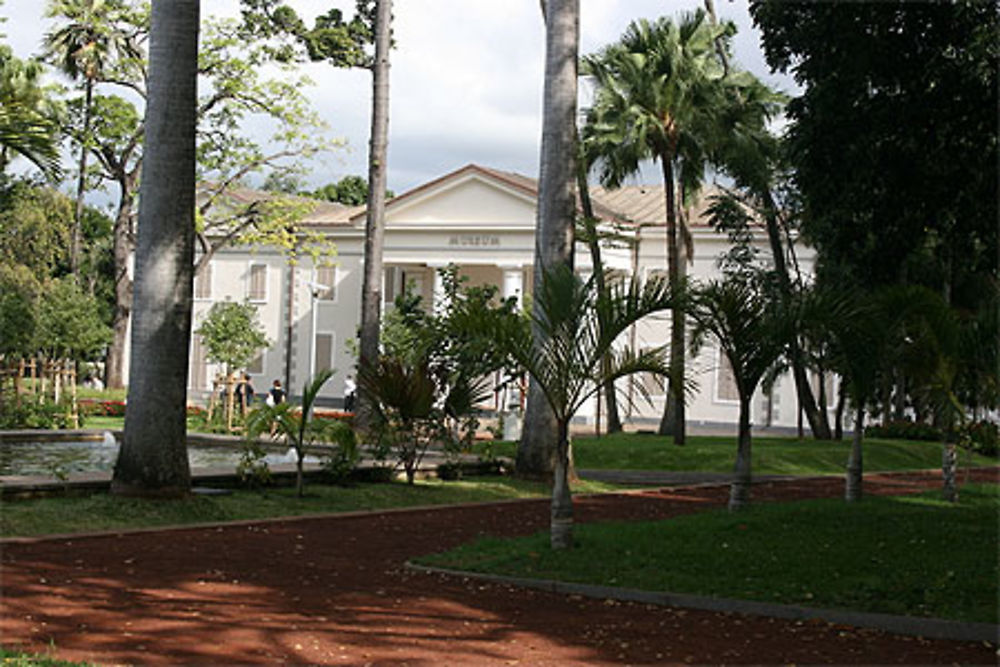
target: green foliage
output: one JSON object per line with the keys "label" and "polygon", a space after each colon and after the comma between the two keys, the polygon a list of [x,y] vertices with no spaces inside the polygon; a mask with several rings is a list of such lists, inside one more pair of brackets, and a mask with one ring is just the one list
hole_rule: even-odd
{"label": "green foliage", "polygon": [[354,16],[346,21],[341,10],[334,8],[316,18],[312,28],[308,28],[305,23],[292,8],[281,0],[242,0],[242,7],[244,36],[248,39],[269,40],[268,49],[270,55],[280,62],[288,62],[305,59],[316,61],[326,61],[337,67],[371,67],[372,58],[367,49],[373,42],[375,0],[356,0]]}
{"label": "green foliage", "polygon": [[51,282],[47,287],[44,296],[39,303],[36,338],[38,348],[54,359],[92,360],[99,356],[111,339],[111,329],[101,320],[101,311],[95,298],[86,293],[69,277]]}
{"label": "green foliage", "polygon": [[214,303],[195,333],[201,336],[206,349],[208,360],[224,364],[227,374],[244,368],[265,348],[270,344],[259,321],[256,305],[247,302],[239,303],[226,301]]}
{"label": "green foliage", "polygon": [[333,370],[327,369],[320,372],[304,385],[301,406],[294,406],[288,401],[272,406],[262,405],[254,409],[248,414],[246,422],[246,440],[253,442],[267,435],[280,438],[286,446],[295,450],[297,467],[296,492],[300,498],[304,493],[303,463],[306,453],[317,443],[332,444],[344,451],[353,452],[356,447],[353,430],[344,421],[317,419],[313,418],[313,406],[320,390],[333,374]]}
{"label": "green foliage", "polygon": [[46,177],[56,179],[61,173],[58,148],[60,107],[55,101],[52,89],[42,85],[41,77],[43,70],[41,63],[33,60],[24,61],[15,57],[11,48],[6,45],[0,45],[0,173],[6,173],[8,165],[15,155],[20,155],[38,167]]}
{"label": "green foliage", "polygon": [[19,401],[11,390],[4,390],[0,396],[0,429],[68,429],[71,425],[68,415],[69,409],[65,402],[56,403],[50,400],[31,395],[21,396]]}
{"label": "green foliage", "polygon": [[1000,427],[997,423],[985,420],[967,422],[959,429],[959,442],[973,451],[983,456],[996,457],[1000,454]]}
{"label": "green foliage", "polygon": [[5,262],[26,267],[39,284],[66,271],[68,260],[69,235],[73,217],[73,200],[56,190],[24,179],[4,180],[0,190],[0,253],[5,258]]}
{"label": "green foliage", "polygon": [[[368,183],[366,179],[357,175],[347,175],[335,183],[330,183],[319,188],[310,193],[312,197],[340,203],[350,206],[357,206],[366,204],[368,196]],[[390,190],[386,190],[386,198],[391,199],[395,194]]]}
{"label": "green foliage", "polygon": [[[956,299],[973,305],[982,294],[976,275],[996,275],[997,237],[995,226],[998,130],[996,120],[1000,17],[990,3],[967,1],[947,3],[910,3],[899,0],[873,3],[790,3],[773,0],[754,0],[750,6],[769,64],[776,70],[792,72],[805,93],[788,105],[790,154],[804,203],[804,231],[819,253],[819,275],[841,286],[861,284],[869,287],[899,281],[902,276],[937,289],[950,285]],[[863,118],[865,123],[843,122]]]}
{"label": "green foliage", "polygon": [[634,278],[630,282],[613,285],[606,293],[599,293],[593,277],[584,282],[567,267],[561,266],[544,274],[540,290],[534,296],[536,306],[531,315],[531,324],[540,335],[541,344],[536,348],[522,320],[481,321],[480,326],[493,337],[500,350],[514,358],[537,382],[559,422],[565,427],[582,404],[605,382],[638,372],[649,372],[663,375],[668,373],[661,347],[635,354],[629,349],[613,350],[614,341],[634,323],[647,315],[675,306],[678,300],[663,280],[652,279],[643,284]]}
{"label": "green foliage", "polygon": [[910,440],[941,442],[944,436],[940,429],[928,424],[914,422],[910,420],[895,420],[888,423],[866,426],[864,436],[874,438]]}
{"label": "green foliage", "polygon": [[245,442],[236,470],[236,474],[240,481],[248,488],[252,489],[270,485],[274,481],[266,458],[267,453],[258,441]]}
{"label": "green foliage", "polygon": [[962,503],[953,507],[937,499],[937,492],[916,497],[883,497],[867,499],[863,504],[848,504],[836,499],[764,504],[738,516],[715,510],[656,522],[585,524],[577,530],[579,549],[557,551],[545,549],[545,535],[512,539],[484,538],[450,552],[418,559],[425,564],[521,577],[551,579],[661,591],[883,613],[997,623],[998,527],[996,516],[1000,506],[996,484],[964,487]]}

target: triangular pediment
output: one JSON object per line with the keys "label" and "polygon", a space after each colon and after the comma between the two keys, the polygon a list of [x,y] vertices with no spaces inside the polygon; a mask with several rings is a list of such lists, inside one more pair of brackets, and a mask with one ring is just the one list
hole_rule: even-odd
{"label": "triangular pediment", "polygon": [[534,227],[536,198],[531,180],[470,165],[405,193],[387,202],[386,209],[386,228],[427,227],[456,227],[494,225],[513,227]]}

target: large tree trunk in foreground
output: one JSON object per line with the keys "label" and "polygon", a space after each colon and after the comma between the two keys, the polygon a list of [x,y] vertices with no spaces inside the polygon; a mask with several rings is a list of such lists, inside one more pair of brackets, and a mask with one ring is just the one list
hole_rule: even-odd
{"label": "large tree trunk in foreground", "polygon": [[147,129],[140,203],[129,389],[123,442],[112,480],[113,494],[172,497],[185,495],[191,487],[186,442],[186,392],[191,322],[193,253],[194,243],[196,90],[199,14],[199,0],[160,0],[152,4],[149,93],[145,124]]}
{"label": "large tree trunk in foreground", "polygon": [[737,455],[734,467],[734,474],[731,486],[728,507],[730,511],[740,510],[749,505],[752,480],[750,406],[751,396],[741,396],[740,400]]}
{"label": "large tree trunk in foreground", "polygon": [[856,501],[861,500],[863,493],[863,450],[862,446],[863,438],[865,412],[864,407],[858,407],[855,421],[852,445],[847,468],[845,491],[845,498],[849,501]]}
{"label": "large tree trunk in foreground", "polygon": [[[367,206],[359,354],[359,368],[372,368],[378,363],[382,299],[384,219],[387,170],[389,90],[389,55],[391,44],[391,0],[378,0],[376,8],[375,37],[375,60],[373,68],[373,92],[370,143],[369,150],[368,199]],[[371,420],[372,399],[359,384],[356,422],[361,429],[368,429]],[[309,369],[310,377],[315,369]]]}
{"label": "large tree trunk in foreground", "polygon": [[958,501],[958,490],[956,481],[957,471],[957,445],[953,442],[946,442],[943,447],[942,460],[943,497],[946,501],[954,503]]}
{"label": "large tree trunk in foreground", "polygon": [[[545,83],[543,97],[543,118],[534,266],[534,292],[539,293],[543,273],[561,264],[573,267],[575,196],[573,189],[576,127],[577,71],[579,28],[579,0],[549,0],[545,5],[546,41]],[[529,385],[528,403],[517,458],[517,474],[529,477],[548,477],[552,475],[557,443],[556,421],[540,390],[532,380]],[[537,346],[540,333],[533,329]]]}

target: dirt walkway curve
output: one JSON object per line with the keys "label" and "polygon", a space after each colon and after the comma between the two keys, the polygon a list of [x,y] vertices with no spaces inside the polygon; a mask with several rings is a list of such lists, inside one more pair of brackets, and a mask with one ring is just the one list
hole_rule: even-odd
{"label": "dirt walkway curve", "polygon": [[[42,651],[55,645],[57,657],[111,664],[347,664],[417,665],[440,664],[511,665],[733,663],[997,664],[995,645],[927,640],[841,626],[583,599],[405,571],[402,564],[410,557],[458,544],[480,534],[525,534],[541,529],[547,524],[548,503],[540,501],[310,519],[3,545],[0,633],[2,643]],[[576,503],[578,520],[661,518],[725,505],[726,487],[701,487],[581,498]],[[765,482],[754,487],[755,501],[840,495],[840,479]],[[865,488],[870,493],[907,493],[940,483],[933,473],[869,477]],[[983,474],[996,481],[996,469]]]}

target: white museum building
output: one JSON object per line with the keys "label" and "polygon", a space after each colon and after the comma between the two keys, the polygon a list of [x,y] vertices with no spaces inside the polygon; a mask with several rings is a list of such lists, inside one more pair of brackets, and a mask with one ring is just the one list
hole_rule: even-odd
{"label": "white museum building", "polygon": [[[256,306],[271,346],[246,369],[259,392],[279,378],[294,397],[317,369],[330,368],[336,372],[321,394],[321,402],[334,407],[342,405],[346,379],[355,373],[354,340],[359,325],[362,284],[365,208],[322,203],[304,221],[305,226],[332,241],[337,249],[330,266],[305,258],[291,264],[280,249],[268,247],[227,247],[218,251],[195,279],[194,326],[195,330],[214,302],[247,300]],[[407,284],[431,304],[441,294],[438,270],[453,263],[471,284],[496,284],[504,296],[522,297],[531,291],[536,217],[537,183],[532,178],[470,164],[390,199],[386,207],[383,298],[387,309]],[[632,186],[610,191],[595,187],[592,196],[597,217],[624,228],[631,242],[602,250],[606,268],[627,277],[637,273],[643,279],[666,268],[665,209],[662,185]],[[707,347],[688,362],[689,375],[698,385],[688,402],[687,418],[691,424],[736,424],[738,409],[736,389],[727,365],[717,348]],[[695,210],[689,215],[694,252],[686,273],[694,280],[719,276],[718,258],[730,247],[726,235],[715,232]],[[780,378],[768,396],[759,391],[752,402],[754,424],[793,427],[798,419],[794,382],[787,376]],[[635,394],[636,401],[619,401],[624,424],[645,429],[658,422],[665,400],[663,383],[656,377],[636,377],[651,391],[652,405]],[[218,369],[208,359],[196,334],[192,341],[189,395],[193,401],[205,400]],[[638,349],[665,344],[669,339],[669,314],[644,319],[629,334],[627,344]],[[590,253],[578,244],[574,261],[581,274],[591,272]],[[592,400],[577,416],[577,422],[593,424],[600,411]],[[796,248],[801,270],[810,271],[814,253],[804,247]],[[632,390],[623,379],[617,386],[623,398]],[[765,256],[769,255],[763,237],[760,244]]]}

